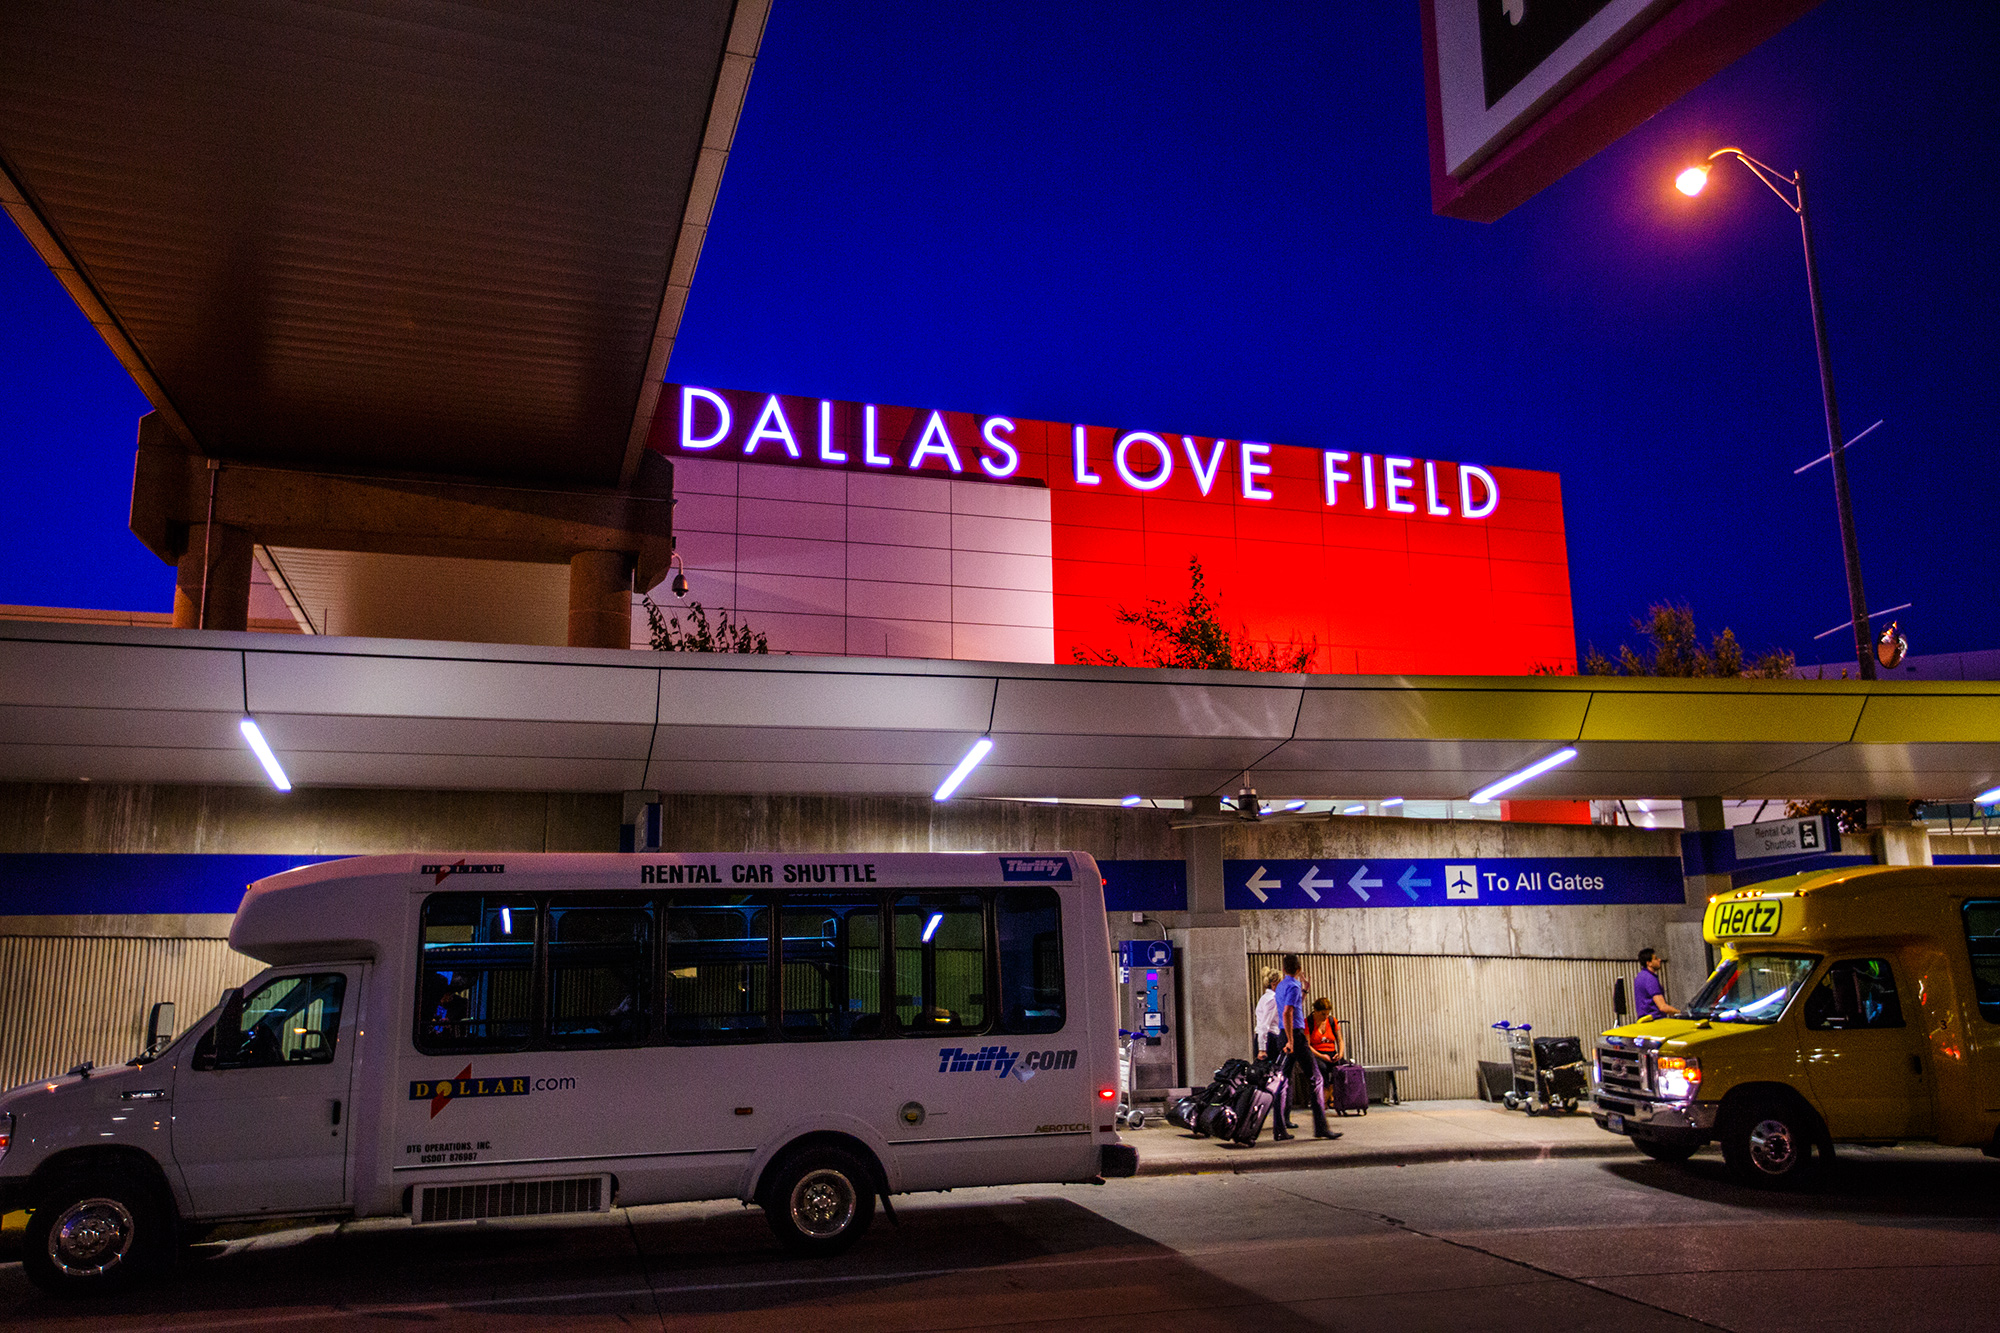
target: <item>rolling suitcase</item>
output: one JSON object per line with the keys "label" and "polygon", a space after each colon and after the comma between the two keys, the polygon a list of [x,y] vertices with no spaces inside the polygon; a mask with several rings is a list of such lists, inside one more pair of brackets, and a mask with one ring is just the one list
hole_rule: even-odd
{"label": "rolling suitcase", "polygon": [[1365,1072],[1361,1066],[1349,1063],[1334,1065],[1327,1073],[1326,1092],[1328,1110],[1343,1115],[1352,1113],[1367,1114],[1368,1098]]}
{"label": "rolling suitcase", "polygon": [[1249,1077],[1250,1062],[1240,1059],[1231,1059],[1218,1069],[1211,1084],[1199,1093],[1179,1100],[1169,1114],[1169,1119],[1199,1136],[1227,1137],[1234,1124],[1218,1133],[1212,1127],[1215,1118],[1206,1113],[1219,1105],[1233,1108],[1242,1087]]}
{"label": "rolling suitcase", "polygon": [[1273,1110],[1276,1098],[1286,1090],[1284,1066],[1260,1061],[1253,1069],[1253,1077],[1240,1096],[1237,1105],[1237,1122],[1233,1136],[1234,1141],[1244,1146],[1253,1145]]}

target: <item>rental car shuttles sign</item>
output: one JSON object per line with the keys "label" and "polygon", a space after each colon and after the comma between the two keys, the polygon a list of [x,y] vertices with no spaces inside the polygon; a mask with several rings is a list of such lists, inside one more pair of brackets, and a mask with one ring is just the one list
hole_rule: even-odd
{"label": "rental car shuttles sign", "polygon": [[[765,469],[818,473],[835,486],[795,483],[795,493],[849,510],[839,538],[851,550],[946,539],[910,536],[903,513],[938,506],[949,482],[953,589],[1014,577],[1007,589],[1045,597],[1053,661],[1110,651],[1130,659],[1130,629],[1117,615],[1153,599],[1186,600],[1190,560],[1198,559],[1227,628],[1248,627],[1252,641],[1314,643],[1313,670],[1342,672],[1522,673],[1541,667],[1573,667],[1575,659],[1559,479],[1555,474],[1433,457],[1373,439],[1317,449],[1145,427],[1109,427],[668,384],[653,424],[649,446],[677,463],[676,493],[733,486],[737,497],[779,493]],[[1042,552],[1010,536],[1005,551],[977,551],[980,512],[1046,516]],[[985,600],[953,595],[951,619],[976,619]],[[1035,495],[981,502],[969,489],[1028,488]],[[769,615],[826,614],[804,603],[798,598],[764,608]],[[832,578],[831,565],[809,550],[800,577]],[[1045,570],[1002,566],[974,555],[1045,560]],[[830,540],[827,528],[757,537]],[[845,651],[886,651],[863,640]],[[851,583],[858,557],[837,573]],[[894,584],[870,567],[869,584]]]}

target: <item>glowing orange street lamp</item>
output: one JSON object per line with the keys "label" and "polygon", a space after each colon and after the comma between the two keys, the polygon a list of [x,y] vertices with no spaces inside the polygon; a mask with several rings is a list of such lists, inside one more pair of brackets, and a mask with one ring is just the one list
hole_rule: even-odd
{"label": "glowing orange street lamp", "polygon": [[1878,676],[1871,646],[1857,537],[1854,524],[1839,421],[1802,171],[1787,176],[1732,146],[1712,152],[1705,163],[1684,168],[1675,179],[1675,187],[1686,196],[1697,197],[1707,185],[1712,164],[1720,157],[1733,157],[1751,171],[1800,219],[1834,482],[1853,627],[1854,651],[1861,678],[1872,680]]}

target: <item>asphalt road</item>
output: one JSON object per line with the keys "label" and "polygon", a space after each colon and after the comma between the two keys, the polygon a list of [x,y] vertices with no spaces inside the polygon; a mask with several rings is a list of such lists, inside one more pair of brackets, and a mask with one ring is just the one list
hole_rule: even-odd
{"label": "asphalt road", "polygon": [[266,1233],[200,1246],[177,1274],[140,1292],[94,1304],[51,1301],[29,1287],[17,1263],[0,1264],[0,1325],[103,1329],[590,1327],[776,1329],[1152,1328],[1318,1327],[1396,1330],[1668,1329],[1835,1330],[2000,1329],[2000,1163],[1959,1151],[1848,1150],[1819,1190],[1780,1196],[1733,1187],[1712,1152],[1679,1169],[1635,1158],[1486,1162],[1136,1179],[1095,1187],[1008,1188],[908,1198],[840,1261],[797,1261],[780,1254],[760,1214],[729,1203],[624,1210],[577,1225],[513,1223],[415,1230],[400,1222]]}

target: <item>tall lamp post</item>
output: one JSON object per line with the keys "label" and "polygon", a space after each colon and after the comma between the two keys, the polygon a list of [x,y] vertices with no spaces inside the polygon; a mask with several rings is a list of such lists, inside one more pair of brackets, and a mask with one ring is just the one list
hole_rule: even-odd
{"label": "tall lamp post", "polygon": [[1705,164],[1687,167],[1676,177],[1676,188],[1693,198],[1704,190],[1712,163],[1725,156],[1735,158],[1760,179],[1800,220],[1817,351],[1846,575],[1853,625],[1854,650],[1861,678],[1871,680],[1877,676],[1870,640],[1869,623],[1838,412],[1802,171],[1787,176],[1732,146],[1711,152]]}

